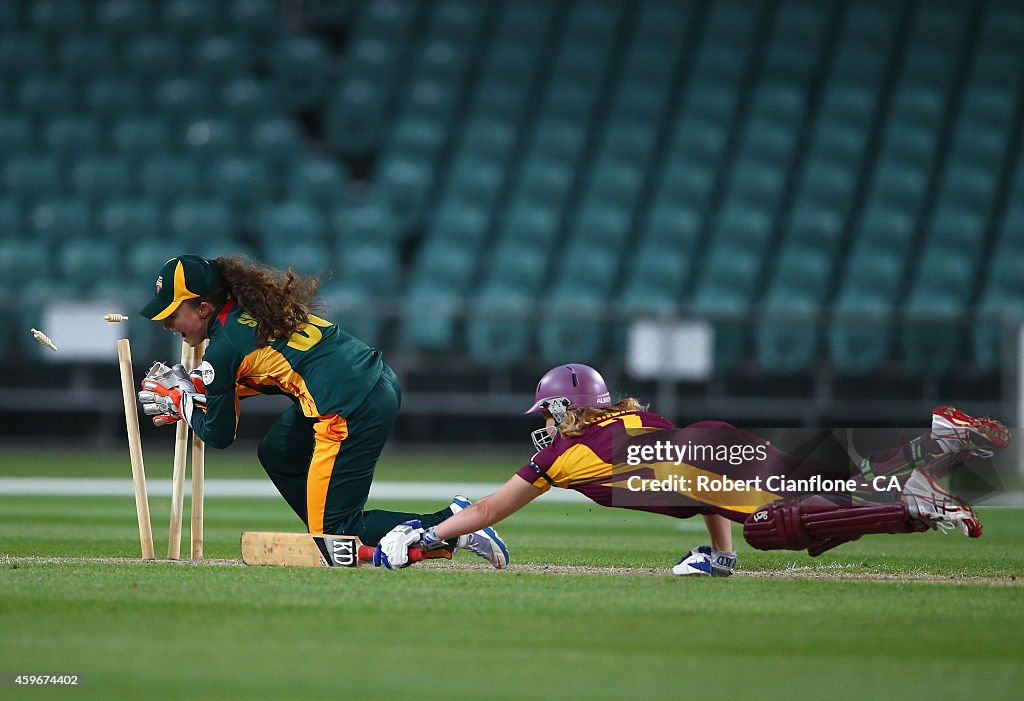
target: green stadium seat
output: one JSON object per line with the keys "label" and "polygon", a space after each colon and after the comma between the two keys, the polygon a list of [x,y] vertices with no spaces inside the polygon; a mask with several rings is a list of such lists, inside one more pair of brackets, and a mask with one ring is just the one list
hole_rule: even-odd
{"label": "green stadium seat", "polygon": [[4,27],[9,33],[14,34],[18,33],[27,26],[26,18],[24,18],[21,9],[23,4],[22,0],[0,0],[0,26]]}
{"label": "green stadium seat", "polygon": [[250,68],[252,61],[248,47],[242,40],[230,35],[221,35],[204,39],[192,50],[191,61],[192,69],[202,75],[219,83],[235,78],[246,73]]}
{"label": "green stadium seat", "polygon": [[403,237],[423,220],[434,179],[434,168],[422,162],[395,158],[379,164],[374,186],[373,196],[377,201],[388,206]]}
{"label": "green stadium seat", "polygon": [[703,212],[713,191],[715,180],[715,173],[710,167],[688,160],[675,159],[666,162],[658,188],[657,195],[659,199],[667,199],[678,205],[685,206]]}
{"label": "green stadium seat", "polygon": [[287,191],[290,199],[306,201],[318,207],[323,211],[330,211],[346,196],[348,189],[348,174],[342,163],[330,158],[315,156],[308,156],[294,162],[289,179]]}
{"label": "green stadium seat", "polygon": [[978,214],[968,211],[958,211],[952,207],[948,207],[941,203],[937,207],[925,244],[925,251],[933,251],[940,255],[948,255],[972,261],[976,260],[985,243],[986,221],[989,212]]}
{"label": "green stadium seat", "polygon": [[505,289],[515,289],[519,295],[533,296],[537,294],[546,280],[549,266],[549,256],[547,248],[536,243],[527,243],[507,234],[489,256],[488,270],[486,274],[487,286]]}
{"label": "green stadium seat", "polygon": [[902,254],[887,249],[854,247],[847,263],[843,284],[842,296],[862,297],[868,295],[893,303],[901,293],[904,282],[904,259]]}
{"label": "green stadium seat", "polygon": [[629,266],[625,297],[632,300],[634,309],[637,301],[650,296],[651,300],[671,302],[673,307],[678,305],[689,281],[690,257],[678,249],[668,248],[656,243],[644,243],[639,248]]}
{"label": "green stadium seat", "polygon": [[606,123],[601,138],[600,152],[603,157],[613,161],[630,162],[647,167],[653,155],[657,137],[657,127],[621,117]]}
{"label": "green stadium seat", "polygon": [[550,206],[560,206],[568,199],[573,183],[575,174],[574,169],[566,164],[545,158],[533,157],[523,163],[515,190],[517,197],[528,199],[532,201],[544,203]]}
{"label": "green stadium seat", "polygon": [[667,41],[652,41],[643,35],[643,29],[638,27],[634,42],[625,58],[623,65],[623,76],[628,76],[630,80],[643,84],[654,86],[670,85],[672,78],[672,74],[675,69],[679,54],[678,37]]}
{"label": "green stadium seat", "polygon": [[376,312],[375,300],[371,292],[362,285],[346,281],[339,282],[331,281],[321,288],[319,298],[325,306],[325,318],[337,324],[346,332],[372,346],[377,346],[382,339],[381,320]]}
{"label": "green stadium seat", "polygon": [[[388,155],[413,160],[419,160],[432,163],[436,161],[444,145],[447,134],[443,126],[435,122],[419,119],[405,119],[396,124],[389,140]],[[463,139],[468,139],[471,131],[467,131]]]}
{"label": "green stadium seat", "polygon": [[589,246],[603,247],[616,252],[620,251],[627,240],[631,231],[632,218],[629,210],[601,196],[589,196],[583,202],[573,220],[571,229],[573,240],[586,241]]}
{"label": "green stadium seat", "polygon": [[388,298],[396,294],[399,290],[401,268],[395,248],[391,245],[379,243],[372,241],[355,242],[351,245],[343,247],[338,251],[336,268],[339,272],[338,277],[343,282],[357,284],[371,291],[376,298]]}
{"label": "green stadium seat", "polygon": [[558,208],[544,201],[532,200],[525,197],[513,201],[509,206],[500,228],[504,240],[513,239],[526,245],[534,244],[544,247],[554,246],[560,231],[561,217]]}
{"label": "green stadium seat", "polygon": [[165,157],[172,149],[171,129],[168,124],[159,117],[149,115],[145,116],[130,116],[119,119],[113,126],[111,140],[115,154],[136,164],[152,158]]}
{"label": "green stadium seat", "polygon": [[581,155],[586,141],[586,131],[583,126],[573,120],[559,119],[541,120],[537,125],[531,137],[529,150],[531,157],[541,159],[571,163],[577,161]]}
{"label": "green stadium seat", "polygon": [[342,248],[367,241],[377,241],[385,243],[394,243],[398,238],[397,227],[389,210],[375,201],[344,204],[336,208],[331,216],[331,222],[335,237]]}
{"label": "green stadium seat", "polygon": [[413,288],[406,297],[404,306],[406,315],[402,322],[400,334],[400,342],[404,348],[421,351],[436,352],[454,350],[456,338],[456,323],[462,303],[459,295],[445,288],[428,286],[424,288]]}
{"label": "green stadium seat", "polygon": [[416,4],[405,3],[398,0],[368,0],[357,22],[355,30],[358,36],[372,36],[391,43],[399,44],[406,40],[415,28],[418,17],[418,8]]}
{"label": "green stadium seat", "polygon": [[572,77],[550,83],[543,104],[541,115],[543,119],[563,119],[585,124],[595,109],[599,95],[597,89],[592,85],[578,82],[577,78]]}
{"label": "green stadium seat", "polygon": [[443,83],[457,83],[461,81],[467,70],[471,57],[471,44],[446,40],[435,36],[422,47],[415,69],[417,79],[433,80]]}
{"label": "green stadium seat", "polygon": [[362,6],[362,0],[306,0],[302,7],[302,18],[305,23],[318,28],[331,28],[340,29],[348,25]]}
{"label": "green stadium seat", "polygon": [[828,342],[829,356],[834,366],[840,373],[848,375],[865,375],[878,369],[889,358],[894,324],[893,306],[889,300],[867,289],[841,296],[834,310],[835,320],[829,330]]}
{"label": "green stadium seat", "polygon": [[115,122],[142,110],[144,102],[143,92],[138,82],[134,78],[97,74],[87,80],[84,97],[84,104],[88,111],[100,119]]}
{"label": "green stadium seat", "polygon": [[0,37],[0,75],[12,78],[18,78],[45,67],[47,63],[47,54],[40,36],[26,33],[21,35],[8,34]]}
{"label": "green stadium seat", "polygon": [[237,125],[230,120],[213,118],[194,120],[184,125],[182,131],[184,152],[202,168],[208,167],[216,162],[239,152],[241,147],[241,136]]}
{"label": "green stadium seat", "polygon": [[1021,323],[1024,319],[1024,287],[1020,273],[1024,266],[1024,252],[1019,251],[1011,252],[999,251],[992,259],[985,290],[978,306],[977,322],[971,336],[974,363],[983,371],[997,370],[1007,357],[1016,357],[1007,348],[1007,341],[1016,337]]}
{"label": "green stadium seat", "polygon": [[61,170],[56,159],[51,156],[25,155],[17,155],[6,160],[3,167],[4,191],[11,197],[23,205],[60,194],[63,189],[62,185]]}
{"label": "green stadium seat", "polygon": [[244,219],[247,214],[265,201],[270,191],[270,175],[264,163],[254,158],[230,157],[216,163],[213,168],[213,178],[209,186],[212,193],[232,209],[235,217]]}
{"label": "green stadium seat", "polygon": [[124,268],[123,275],[138,284],[144,289],[152,289],[156,275],[163,263],[174,257],[184,253],[183,244],[168,237],[163,236],[158,238],[144,239],[138,239],[133,243],[129,243],[123,258]]}
{"label": "green stadium seat", "polygon": [[81,32],[83,28],[88,26],[90,17],[87,8],[87,3],[80,0],[35,0],[29,9],[30,28],[39,35],[52,39],[56,39]]}
{"label": "green stadium seat", "polygon": [[712,246],[743,249],[756,255],[763,255],[770,245],[773,231],[772,217],[765,211],[756,207],[740,205],[740,198],[728,201],[724,204],[712,232]]}
{"label": "green stadium seat", "polygon": [[267,207],[258,217],[259,237],[263,242],[284,241],[320,241],[325,239],[326,227],[325,219],[316,208],[300,201],[286,201]]}
{"label": "green stadium seat", "polygon": [[160,34],[138,36],[132,40],[125,49],[126,67],[131,75],[149,85],[179,74],[185,69],[185,57],[181,46],[171,36]]}
{"label": "green stadium seat", "polygon": [[22,210],[18,202],[3,196],[0,200],[0,241],[7,239],[14,239],[19,237],[23,233],[24,223]]}
{"label": "green stadium seat", "polygon": [[243,256],[248,257],[257,257],[256,251],[239,239],[233,236],[223,238],[205,239],[197,243],[193,249],[196,255],[212,260],[221,257]]}
{"label": "green stadium seat", "polygon": [[329,98],[327,120],[327,132],[330,145],[345,156],[362,156],[373,152],[378,146],[382,137],[382,126],[386,121],[389,93],[385,85],[357,77],[348,77],[335,88]]}
{"label": "green stadium seat", "polygon": [[279,109],[279,97],[274,87],[268,82],[244,76],[228,80],[221,89],[219,96],[221,112],[238,123],[251,124],[275,116]]}
{"label": "green stadium seat", "polygon": [[525,357],[528,349],[532,324],[532,300],[513,286],[489,286],[472,302],[466,329],[468,352],[475,362],[490,368],[507,368],[515,366]]}
{"label": "green stadium seat", "polygon": [[30,231],[41,240],[62,245],[73,240],[88,237],[92,231],[92,218],[90,210],[84,202],[74,199],[53,199],[40,202],[32,208],[29,219]]}
{"label": "green stadium seat", "polygon": [[72,112],[75,108],[75,96],[73,87],[69,78],[57,75],[48,75],[37,73],[31,73],[22,79],[17,91],[17,104],[20,111],[37,119],[49,118],[62,113]]}
{"label": "green stadium seat", "polygon": [[144,163],[142,170],[142,187],[144,194],[159,206],[167,206],[174,200],[199,194],[201,184],[199,171],[194,163],[186,159],[167,156],[154,158]]}
{"label": "green stadium seat", "polygon": [[133,198],[127,199],[112,200],[99,210],[97,219],[100,231],[105,239],[123,244],[159,238],[162,234],[162,220],[159,212],[153,204],[147,201]]}
{"label": "green stadium seat", "polygon": [[331,62],[329,53],[325,45],[319,40],[310,36],[292,36],[281,41],[274,51],[272,61],[273,80],[286,106],[298,110],[308,109],[318,107],[326,101],[330,76],[329,69]]}
{"label": "green stadium seat", "polygon": [[59,115],[50,120],[44,129],[44,144],[50,154],[61,159],[73,159],[80,156],[85,156],[94,154],[100,150],[100,127],[98,122],[95,118],[73,115]]}
{"label": "green stadium seat", "polygon": [[459,87],[456,81],[421,78],[413,82],[402,91],[403,97],[400,109],[404,118],[417,118],[444,124],[448,123],[454,116],[459,94]]}
{"label": "green stadium seat", "polygon": [[[715,336],[714,343],[714,368],[717,373],[727,372],[735,366],[744,351],[750,324],[748,317],[750,310],[750,288],[745,284],[733,285],[729,278],[719,279],[709,279],[706,274],[693,297],[691,309],[697,316],[710,322],[713,326]],[[720,263],[714,267],[719,270],[725,270],[725,266]],[[738,267],[745,274],[749,277],[749,271]]]}
{"label": "green stadium seat", "polygon": [[487,209],[494,209],[502,192],[506,172],[495,160],[479,156],[467,156],[458,159],[452,164],[445,187],[446,198],[454,197],[464,201],[472,201]]}
{"label": "green stadium seat", "polygon": [[488,3],[482,3],[475,0],[442,0],[436,7],[431,19],[430,28],[432,35],[453,42],[469,43],[479,34],[482,20],[488,8]]}
{"label": "green stadium seat", "polygon": [[810,368],[816,358],[819,338],[816,327],[820,306],[814,301],[798,297],[792,298],[777,296],[768,299],[763,307],[755,335],[756,356],[762,367],[773,373],[788,374],[804,371]]}
{"label": "green stadium seat", "polygon": [[231,212],[224,202],[214,199],[194,199],[188,198],[180,200],[170,208],[168,215],[169,230],[173,237],[180,242],[194,243],[208,238],[225,238],[231,235],[233,228]]}
{"label": "green stadium seat", "polygon": [[79,158],[72,168],[72,186],[76,195],[93,206],[102,200],[122,197],[134,191],[134,180],[127,163],[121,158],[109,156]]}
{"label": "green stadium seat", "polygon": [[464,292],[473,280],[477,269],[477,256],[475,252],[462,245],[442,239],[435,238],[423,244],[417,258],[413,274],[413,287],[436,287],[459,293]]}
{"label": "green stadium seat", "polygon": [[692,208],[679,205],[666,198],[658,198],[652,204],[643,230],[642,241],[669,250],[688,252],[693,250],[699,237],[701,229],[701,219]]}
{"label": "green stadium seat", "polygon": [[282,25],[277,12],[277,3],[273,0],[231,0],[228,25],[231,31],[255,44],[266,42],[280,33]]}
{"label": "green stadium seat", "polygon": [[902,256],[909,253],[915,232],[914,218],[903,210],[872,203],[864,210],[857,228],[854,242],[855,246],[868,249],[885,250]]}
{"label": "green stadium seat", "polygon": [[95,21],[98,28],[105,34],[117,37],[131,37],[143,34],[154,26],[154,19],[150,3],[145,0],[103,0],[96,9]]}
{"label": "green stadium seat", "polygon": [[839,212],[845,212],[850,206],[857,180],[855,171],[848,167],[837,164],[817,162],[808,165],[804,172],[803,179],[798,197],[803,202]]}
{"label": "green stadium seat", "polygon": [[555,6],[548,2],[516,2],[504,4],[499,21],[498,36],[508,42],[529,45],[546,34],[555,13]]}
{"label": "green stadium seat", "polygon": [[171,121],[184,122],[207,113],[211,105],[209,86],[205,81],[197,78],[173,77],[158,83],[153,94],[153,101],[160,114]]}
{"label": "green stadium seat", "polygon": [[430,229],[430,235],[437,239],[459,245],[475,251],[487,236],[490,214],[489,210],[471,201],[463,201],[456,198],[449,198],[443,202]]}
{"label": "green stadium seat", "polygon": [[190,43],[198,41],[213,32],[217,31],[219,25],[218,8],[218,3],[211,3],[204,0],[168,0],[162,3],[162,24],[164,31],[183,42]]}
{"label": "green stadium seat", "polygon": [[316,240],[264,240],[263,245],[263,252],[264,260],[271,266],[283,269],[290,267],[298,274],[320,276],[325,275],[328,271],[328,265],[330,258],[327,246],[323,242]]}
{"label": "green stadium seat", "polygon": [[621,257],[618,252],[607,248],[593,246],[586,239],[575,239],[565,251],[565,257],[560,263],[556,272],[557,288],[564,290],[587,290],[580,295],[588,295],[596,299],[601,300],[610,293],[618,277],[621,264]]}
{"label": "green stadium seat", "polygon": [[96,283],[118,277],[122,271],[118,246],[112,242],[80,239],[66,241],[57,249],[56,264],[56,273],[82,293],[90,290]]}
{"label": "green stadium seat", "polygon": [[303,138],[298,126],[292,121],[278,117],[257,121],[251,128],[249,136],[249,143],[254,155],[260,158],[272,168],[284,168],[298,154],[302,152]]}
{"label": "green stadium seat", "polygon": [[944,277],[950,273],[937,272],[940,282],[945,282],[947,286],[937,284],[916,288],[905,306],[906,318],[900,325],[903,349],[908,367],[914,372],[928,376],[940,375],[949,372],[962,356],[961,346],[966,330],[963,319],[965,293],[962,284],[970,281],[970,268],[965,266],[960,270],[961,279]]}
{"label": "green stadium seat", "polygon": [[500,79],[505,82],[486,82],[478,85],[473,95],[472,112],[475,118],[483,118],[495,120],[502,120],[511,126],[516,127],[523,123],[529,104],[530,83],[525,81],[519,82],[510,82]]}
{"label": "green stadium seat", "polygon": [[0,152],[4,153],[7,158],[16,154],[22,154],[33,150],[33,139],[31,123],[26,117],[7,114],[0,114]]}
{"label": "green stadium seat", "polygon": [[645,169],[634,161],[620,161],[609,159],[602,159],[593,165],[589,179],[586,183],[585,197],[627,210],[632,210],[636,205],[641,195],[645,177]]}
{"label": "green stadium seat", "polygon": [[560,288],[545,302],[543,315],[538,332],[539,348],[542,359],[549,365],[570,362],[594,362],[601,356],[604,340],[604,328],[601,321],[606,308],[601,300],[581,294],[579,290]]}
{"label": "green stadium seat", "polygon": [[106,37],[94,35],[67,36],[60,44],[58,51],[58,63],[61,73],[81,79],[88,79],[95,75],[109,73],[117,69],[117,64],[114,49]]}
{"label": "green stadium seat", "polygon": [[51,255],[48,247],[43,241],[0,237],[0,290],[6,299],[11,299],[21,286],[35,279],[46,280],[50,275]]}

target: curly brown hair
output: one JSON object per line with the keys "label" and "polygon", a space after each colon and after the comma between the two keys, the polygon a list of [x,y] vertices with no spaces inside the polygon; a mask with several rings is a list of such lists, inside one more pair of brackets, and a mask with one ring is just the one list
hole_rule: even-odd
{"label": "curly brown hair", "polygon": [[625,412],[645,411],[648,407],[635,398],[627,397],[610,406],[601,408],[582,407],[569,409],[566,417],[558,426],[558,432],[567,437],[575,437],[580,435],[591,425],[613,414]]}
{"label": "curly brown hair", "polygon": [[320,305],[311,301],[318,293],[319,281],[316,276],[298,276],[290,266],[287,270],[276,269],[245,257],[218,257],[212,262],[222,278],[224,288],[206,299],[216,306],[220,304],[229,296],[237,301],[239,305],[257,321],[257,344],[262,347],[275,338],[288,337],[309,321],[311,312],[320,310]]}

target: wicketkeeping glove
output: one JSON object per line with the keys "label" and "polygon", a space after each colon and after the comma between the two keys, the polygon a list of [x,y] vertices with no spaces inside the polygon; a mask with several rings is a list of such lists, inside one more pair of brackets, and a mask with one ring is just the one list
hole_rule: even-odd
{"label": "wicketkeeping glove", "polygon": [[202,385],[193,380],[180,363],[170,368],[158,362],[151,369],[141,384],[142,390],[138,394],[138,400],[142,404],[144,414],[153,417],[153,423],[158,426],[170,424],[182,418],[191,426],[194,408],[196,404],[206,405],[206,396],[201,393]]}

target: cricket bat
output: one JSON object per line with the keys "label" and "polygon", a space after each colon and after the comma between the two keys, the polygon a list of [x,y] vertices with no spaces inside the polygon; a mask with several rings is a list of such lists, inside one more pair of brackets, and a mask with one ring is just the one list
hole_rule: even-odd
{"label": "cricket bat", "polygon": [[[247,565],[269,565],[299,567],[358,567],[364,562],[372,562],[375,547],[362,544],[357,536],[274,532],[242,532],[241,537],[242,560]],[[425,559],[451,559],[452,553],[446,549],[427,551],[417,548],[409,548],[410,562],[418,562]]]}

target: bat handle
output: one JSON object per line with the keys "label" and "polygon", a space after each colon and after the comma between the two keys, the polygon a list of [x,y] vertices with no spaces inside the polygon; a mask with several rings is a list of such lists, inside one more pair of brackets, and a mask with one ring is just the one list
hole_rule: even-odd
{"label": "bat handle", "polygon": [[[418,548],[409,548],[408,553],[410,563],[419,562],[426,559],[452,559],[452,554],[450,550],[442,549],[428,551]],[[358,556],[361,561],[366,562],[372,562],[375,549],[375,546],[364,545],[360,545],[358,549]]]}

